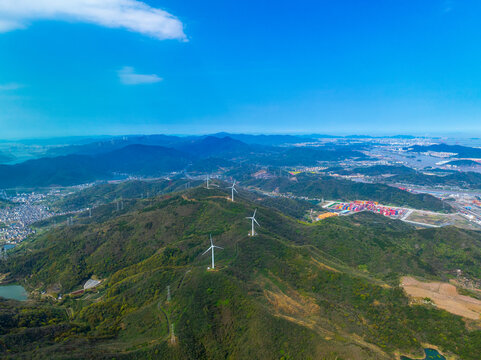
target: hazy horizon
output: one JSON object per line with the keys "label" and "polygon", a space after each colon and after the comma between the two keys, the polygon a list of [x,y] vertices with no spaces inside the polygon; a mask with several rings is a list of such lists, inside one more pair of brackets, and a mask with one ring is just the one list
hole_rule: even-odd
{"label": "hazy horizon", "polygon": [[80,135],[58,135],[48,136],[26,137],[11,137],[13,138],[0,137],[0,142],[31,141],[39,140],[80,139],[100,139],[118,138],[125,137],[150,136],[160,135],[186,137],[207,136],[220,134],[233,135],[251,135],[255,136],[259,135],[276,136],[297,136],[301,137],[320,136],[345,138],[352,137],[380,138],[401,137],[405,136],[407,137],[411,136],[419,138],[426,138],[443,140],[446,139],[472,139],[476,140],[481,139],[481,132],[478,137],[474,134],[449,132],[450,133],[399,133],[395,132],[391,133],[356,133],[344,132],[331,133],[309,132],[240,132],[219,131],[215,132],[189,133],[138,133],[102,134]]}

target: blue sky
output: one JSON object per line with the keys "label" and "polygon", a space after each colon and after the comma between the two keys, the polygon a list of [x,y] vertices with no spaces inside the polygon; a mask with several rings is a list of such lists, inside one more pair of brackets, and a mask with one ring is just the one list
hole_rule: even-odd
{"label": "blue sky", "polygon": [[383,134],[401,133],[436,134],[456,132],[481,136],[481,2],[472,0],[380,1],[262,1],[108,0],[2,0],[0,4],[0,138],[13,138],[100,134],[177,133],[191,134],[223,131],[261,133],[360,133]]}

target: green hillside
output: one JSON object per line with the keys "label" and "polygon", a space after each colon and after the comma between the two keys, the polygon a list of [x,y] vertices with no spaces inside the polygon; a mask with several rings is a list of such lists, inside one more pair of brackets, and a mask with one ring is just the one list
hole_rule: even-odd
{"label": "green hillside", "polygon": [[382,184],[359,183],[343,179],[325,176],[321,177],[308,174],[300,174],[294,178],[282,177],[277,177],[269,179],[249,179],[242,183],[243,186],[248,186],[268,191],[278,191],[282,193],[291,193],[297,196],[305,196],[313,198],[323,198],[331,200],[340,200],[344,201],[361,200],[368,200],[377,201],[385,205],[404,206],[408,206],[414,208],[435,211],[443,211],[449,205],[443,205],[442,201],[430,195],[424,194],[415,194],[404,191],[397,188]]}
{"label": "green hillside", "polygon": [[[74,226],[56,228],[21,244],[0,268],[3,273],[9,272],[8,279],[19,281],[35,293],[63,294],[63,300],[36,300],[35,312],[28,305],[12,302],[0,303],[0,351],[5,358],[81,359],[85,358],[128,359],[395,359],[396,352],[421,355],[424,343],[436,345],[444,352],[466,360],[477,359],[481,348],[481,331],[478,324],[471,323],[468,328],[461,318],[427,305],[412,306],[398,285],[400,276],[409,274],[432,279],[448,279],[454,269],[461,268],[469,276],[480,279],[481,239],[478,233],[452,228],[416,230],[405,224],[368,213],[342,218],[332,218],[313,225],[306,225],[279,211],[239,197],[235,203],[227,201],[227,191],[196,188],[158,198],[130,200],[124,211],[117,212],[112,205],[100,205],[93,217],[78,217]],[[216,271],[206,271],[211,256],[201,254],[207,247],[210,232],[216,244],[225,249],[216,251]],[[103,280],[98,289],[74,296],[65,295],[82,287],[85,281],[93,276]],[[246,218],[258,206],[258,237],[247,237],[250,224]],[[171,301],[167,301],[167,286],[170,286]]]}
{"label": "green hillside", "polygon": [[466,189],[481,189],[481,174],[473,172],[455,172],[450,174],[441,176],[435,175],[428,175],[421,173],[417,173],[401,175],[396,176],[389,179],[390,181],[427,186],[447,186]]}
{"label": "green hillside", "polygon": [[123,199],[144,198],[156,196],[160,194],[173,192],[192,187],[198,186],[202,181],[196,180],[187,180],[183,179],[163,180],[145,181],[136,180],[117,183],[109,183],[97,185],[83,190],[67,196],[56,201],[51,205],[55,208],[64,211],[69,211],[91,207],[94,207]]}

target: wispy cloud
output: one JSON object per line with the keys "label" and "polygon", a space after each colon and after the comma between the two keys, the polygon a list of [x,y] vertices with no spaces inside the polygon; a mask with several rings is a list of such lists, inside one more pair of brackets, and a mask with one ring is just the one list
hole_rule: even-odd
{"label": "wispy cloud", "polygon": [[120,80],[122,84],[128,85],[149,84],[157,83],[162,81],[162,78],[155,74],[142,74],[136,73],[133,67],[126,66],[117,72]]}
{"label": "wispy cloud", "polygon": [[24,87],[24,85],[16,83],[8,83],[6,84],[0,84],[0,91],[11,91],[19,89],[23,87]]}
{"label": "wispy cloud", "polygon": [[0,0],[0,33],[18,29],[26,28],[30,22],[37,20],[64,20],[91,23],[111,28],[122,28],[160,39],[175,39],[186,40],[182,22],[174,16],[163,10],[154,8],[139,0]]}
{"label": "wispy cloud", "polygon": [[452,11],[454,6],[454,4],[452,0],[445,0],[443,10],[444,13],[448,13]]}

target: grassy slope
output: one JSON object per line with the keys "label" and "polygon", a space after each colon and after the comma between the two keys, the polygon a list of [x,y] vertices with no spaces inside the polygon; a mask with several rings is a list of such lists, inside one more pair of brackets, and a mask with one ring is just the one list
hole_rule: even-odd
{"label": "grassy slope", "polygon": [[[54,335],[41,337],[37,343],[25,342],[12,344],[7,336],[0,337],[8,350],[40,358],[55,357],[82,358],[94,350],[97,357],[133,358],[246,359],[259,358],[390,359],[394,350],[420,351],[420,343],[428,342],[468,359],[475,359],[481,348],[481,331],[468,331],[460,318],[432,308],[408,305],[408,300],[396,285],[399,274],[411,274],[433,278],[445,278],[451,270],[459,267],[479,278],[479,234],[452,228],[416,231],[398,221],[390,221],[372,214],[361,214],[348,218],[326,220],[317,225],[304,225],[269,208],[259,207],[259,236],[254,239],[246,237],[249,225],[245,218],[256,205],[240,199],[235,204],[225,200],[226,194],[219,190],[193,189],[181,194],[162,198],[130,201],[124,212],[113,214],[113,206],[101,206],[93,219],[78,219],[79,225],[57,229],[21,246],[2,268],[19,277],[29,276],[28,286],[45,290],[51,284],[61,284],[63,294],[75,289],[93,274],[106,279],[99,292],[82,296],[79,300],[67,298],[53,308],[65,309],[71,320],[52,330]],[[224,249],[216,254],[219,271],[205,272],[210,256],[199,256],[207,246],[209,232]],[[169,329],[174,322],[178,345],[168,345]],[[165,290],[168,284],[172,290],[172,301],[167,304]],[[25,339],[24,330],[13,327],[19,339]],[[30,328],[36,331],[45,327],[33,324]]]}

